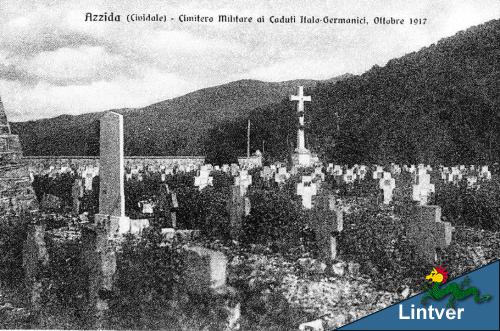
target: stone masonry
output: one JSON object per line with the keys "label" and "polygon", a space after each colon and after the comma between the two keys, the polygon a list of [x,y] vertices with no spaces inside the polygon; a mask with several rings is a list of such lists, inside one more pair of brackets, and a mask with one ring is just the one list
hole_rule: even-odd
{"label": "stone masonry", "polygon": [[22,158],[22,150],[18,135],[11,134],[10,126],[7,119],[1,99],[0,100],[0,214],[11,211],[16,213],[36,209],[38,204],[33,190],[31,185],[31,181],[27,167]]}

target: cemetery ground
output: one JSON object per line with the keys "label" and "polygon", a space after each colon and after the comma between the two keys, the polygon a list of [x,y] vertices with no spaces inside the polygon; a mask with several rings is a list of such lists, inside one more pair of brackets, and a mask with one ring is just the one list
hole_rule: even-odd
{"label": "cemetery ground", "polygon": [[[127,215],[134,219],[148,219],[149,226],[124,235],[117,241],[116,268],[113,285],[101,295],[107,299],[102,327],[116,329],[222,330],[240,327],[244,330],[294,330],[304,323],[318,320],[327,328],[338,327],[423,291],[424,277],[435,264],[444,265],[452,278],[498,259],[500,254],[500,182],[497,172],[487,179],[478,179],[472,186],[464,170],[464,178],[448,180],[443,169],[429,170],[431,182],[435,184],[434,192],[425,196],[428,204],[441,206],[443,221],[450,222],[454,229],[451,242],[441,245],[433,227],[422,227],[423,233],[409,231],[416,202],[412,201],[412,188],[418,176],[418,170],[390,171],[395,179],[392,199],[386,205],[378,167],[368,167],[361,180],[360,167],[342,168],[339,173],[328,167],[285,170],[279,166],[271,169],[256,168],[248,171],[211,168],[206,176],[200,171],[157,172],[146,169],[126,172],[125,193]],[[83,177],[75,171],[52,172],[36,176],[33,185],[39,201],[43,201],[40,212],[22,215],[2,215],[0,227],[0,328],[55,328],[76,329],[93,327],[86,307],[90,277],[83,260],[84,232],[98,210],[98,177],[91,177],[90,190],[75,190],[74,183]],[[226,265],[225,287],[216,295],[205,293],[189,294],[185,287],[186,247],[201,247],[224,254]],[[342,211],[343,227],[332,229],[317,228],[333,215],[317,208],[321,197],[328,197],[334,209]],[[30,236],[36,244],[36,286],[26,287],[26,242]],[[319,188],[312,198],[312,208],[304,208],[304,196],[298,195],[297,185],[304,182],[304,174]],[[324,234],[334,236],[336,252],[325,254]],[[234,183],[245,187],[244,199],[234,198]],[[175,233],[163,231],[174,224],[177,229],[195,230]],[[417,246],[430,238],[436,241],[435,245]],[[33,234],[33,224],[41,225],[44,231]],[[427,258],[436,255],[437,260]]]}

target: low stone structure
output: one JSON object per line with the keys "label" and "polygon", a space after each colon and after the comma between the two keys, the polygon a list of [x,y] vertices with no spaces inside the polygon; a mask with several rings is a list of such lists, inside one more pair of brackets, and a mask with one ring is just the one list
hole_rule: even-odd
{"label": "low stone structure", "polygon": [[261,154],[257,154],[259,155],[254,155],[247,157],[238,157],[238,163],[241,167],[245,169],[249,169],[258,167],[262,167],[263,162],[263,158]]}
{"label": "low stone structure", "polygon": [[1,99],[0,100],[0,213],[11,211],[18,213],[24,211],[32,210],[37,208],[37,200],[31,185],[31,180],[28,168],[23,160],[21,144],[17,135],[11,134],[10,126],[5,113]]}

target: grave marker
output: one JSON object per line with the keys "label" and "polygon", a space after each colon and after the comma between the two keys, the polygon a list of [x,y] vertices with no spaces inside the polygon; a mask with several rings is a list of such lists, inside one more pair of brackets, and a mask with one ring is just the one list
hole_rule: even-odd
{"label": "grave marker", "polygon": [[199,294],[203,294],[221,290],[226,284],[226,271],[227,259],[223,253],[205,248],[203,247],[196,246],[185,248],[184,260],[183,281],[186,288],[190,293]]}
{"label": "grave marker", "polygon": [[82,183],[82,179],[78,178],[77,179],[76,178],[72,187],[72,205],[73,213],[78,215],[80,212],[81,198],[83,198],[84,194],[84,189]]}
{"label": "grave marker", "polygon": [[123,131],[123,115],[113,112],[108,112],[100,119],[100,157],[99,178],[100,182],[99,203],[99,214],[95,215],[96,224],[107,223],[109,220],[108,234],[113,234],[114,232],[125,233],[126,229],[130,229],[130,222],[129,218],[125,216],[124,174],[124,156],[123,148],[124,144]]}
{"label": "grave marker", "polygon": [[416,183],[413,187],[413,192],[412,197],[414,201],[418,201],[420,205],[426,205],[430,194],[435,192],[435,185],[430,183],[430,175],[427,173],[425,168],[420,168],[417,174],[416,179]]}
{"label": "grave marker", "polygon": [[343,215],[342,210],[335,205],[335,197],[332,195],[319,195],[314,198],[313,216],[309,225],[315,233],[319,248],[321,257],[328,262],[335,260],[337,253],[337,239],[340,233],[343,229]]}
{"label": "grave marker", "polygon": [[407,236],[416,248],[415,252],[426,261],[430,263],[434,263],[437,262],[437,254],[436,249],[443,249],[451,243],[453,228],[450,223],[441,221],[441,208],[438,206],[431,206],[425,205],[423,206],[414,206],[411,212],[408,224]]}
{"label": "grave marker", "polygon": [[230,237],[233,239],[238,240],[242,232],[241,230],[243,222],[243,217],[249,215],[251,207],[250,200],[248,197],[244,197],[241,193],[241,187],[235,185],[231,187],[231,194],[226,207],[229,215],[230,233]]}
{"label": "grave marker", "polygon": [[315,183],[312,183],[312,177],[310,176],[302,176],[302,182],[297,184],[297,195],[300,195],[302,198],[302,204],[305,209],[311,209],[312,207],[312,197],[317,194],[317,187]]}
{"label": "grave marker", "polygon": [[242,196],[246,195],[247,189],[252,183],[252,177],[248,175],[248,171],[246,170],[242,170],[239,175],[239,176],[234,178],[235,182],[233,184],[240,187],[240,192],[241,196]]}
{"label": "grave marker", "polygon": [[391,177],[391,173],[389,172],[384,172],[383,177],[384,178],[381,178],[379,182],[379,186],[383,191],[384,200],[383,203],[385,204],[389,204],[392,200],[393,195],[393,191],[395,187],[395,179]]}
{"label": "grave marker", "polygon": [[279,168],[277,173],[276,173],[274,178],[276,183],[281,184],[283,184],[287,180],[289,179],[291,175],[288,173],[287,174],[287,169],[282,167],[283,168]]}
{"label": "grave marker", "polygon": [[342,177],[342,178],[345,183],[353,183],[355,181],[356,177],[356,176],[353,171],[353,169],[347,169],[345,173]]}
{"label": "grave marker", "polygon": [[265,181],[269,181],[273,176],[273,172],[271,168],[267,166],[264,166],[262,170],[260,172],[260,177],[264,179]]}
{"label": "grave marker", "polygon": [[384,172],[383,167],[377,165],[375,171],[373,173],[373,179],[381,179],[383,176]]}
{"label": "grave marker", "polygon": [[213,184],[213,177],[209,176],[211,171],[206,168],[207,167],[203,167],[199,170],[199,174],[195,179],[194,185],[198,187],[200,191],[204,189],[205,187],[214,185]]}

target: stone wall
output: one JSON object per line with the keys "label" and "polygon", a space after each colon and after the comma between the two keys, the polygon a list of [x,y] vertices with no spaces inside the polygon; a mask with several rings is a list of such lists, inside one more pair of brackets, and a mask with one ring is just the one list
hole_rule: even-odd
{"label": "stone wall", "polygon": [[238,159],[238,163],[241,167],[245,168],[249,168],[262,167],[262,156],[260,155],[252,155],[254,156],[246,157],[239,157]]}
{"label": "stone wall", "polygon": [[[34,174],[38,174],[45,170],[49,170],[52,165],[56,170],[65,167],[84,168],[88,166],[99,167],[99,157],[95,156],[27,156],[22,158],[23,160]],[[172,168],[175,166],[185,166],[193,164],[199,166],[203,165],[205,162],[205,156],[126,156],[124,159],[125,166],[132,168],[139,166],[143,166],[145,168],[149,166],[157,167],[164,166],[167,168]]]}

